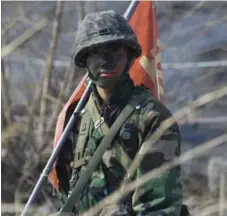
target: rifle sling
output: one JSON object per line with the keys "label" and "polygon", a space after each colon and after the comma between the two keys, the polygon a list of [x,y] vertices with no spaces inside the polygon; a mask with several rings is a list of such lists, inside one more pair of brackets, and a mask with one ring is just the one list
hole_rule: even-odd
{"label": "rifle sling", "polygon": [[[87,109],[95,125],[99,125],[98,129],[100,133],[106,136],[108,133],[110,129],[106,123],[104,122],[106,121],[101,121],[102,119],[94,102],[94,99],[91,97],[93,96],[92,93],[87,103]],[[116,159],[124,168],[127,172],[127,170],[129,166],[132,162],[131,158],[130,158],[120,144],[116,139],[113,148],[115,149],[116,153]],[[123,125],[119,125],[120,128]]]}

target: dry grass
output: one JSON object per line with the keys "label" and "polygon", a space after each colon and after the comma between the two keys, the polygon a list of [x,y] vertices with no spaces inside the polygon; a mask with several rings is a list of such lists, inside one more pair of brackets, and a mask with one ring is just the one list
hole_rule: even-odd
{"label": "dry grass", "polygon": [[[60,110],[79,80],[83,72],[73,68],[68,60],[72,54],[64,48],[69,42],[72,49],[77,24],[85,14],[90,3],[83,1],[79,2],[64,2],[65,8],[63,8],[60,2],[4,2],[2,13],[2,70],[1,74],[2,90],[2,204],[2,215],[14,215],[21,212],[27,199],[30,195],[41,172],[43,167],[51,153],[55,123]],[[125,193],[135,188],[136,184],[142,184],[157,175],[178,164],[183,164],[182,180],[184,184],[185,200],[193,216],[223,216],[227,215],[226,205],[227,189],[226,149],[226,133],[195,148],[190,147],[180,158],[142,177],[137,183],[132,182],[123,189]],[[177,119],[181,124],[195,122],[205,110],[218,108],[225,109],[227,91],[224,73],[216,68],[211,68],[204,73],[192,78],[187,75],[185,77],[193,80],[191,85],[176,79],[177,75],[168,78],[174,80],[173,85],[166,92],[167,103],[172,107],[176,107],[180,110],[175,112],[172,119],[168,119],[154,135],[153,143],[158,139],[165,130]],[[185,9],[173,10],[170,6],[159,22],[161,29],[168,29],[174,17],[178,16],[177,11],[182,14],[177,25],[182,32],[186,31],[194,34],[190,41],[185,41],[181,49],[188,53],[194,42],[202,35],[206,36],[208,30],[226,21],[226,16],[219,16],[220,9],[225,7],[224,3],[218,3],[212,7],[217,13],[214,18],[210,19],[212,14],[203,12],[209,9],[209,2],[196,2],[189,10]],[[48,186],[43,188],[32,211],[32,215],[45,215],[56,210],[59,203],[51,194],[51,188]],[[203,24],[198,20],[202,30],[198,31],[197,25],[184,26],[183,22],[191,19],[199,10],[208,20]],[[168,30],[168,41],[162,41],[163,52],[167,51],[174,39],[178,36],[174,24],[172,29]],[[93,212],[110,202],[116,202],[121,194],[116,192],[106,199],[95,208]],[[226,52],[226,44],[219,44],[209,46],[213,58],[217,55],[212,50],[217,49]],[[134,161],[129,170],[131,176],[142,159],[140,154]],[[186,73],[187,68],[180,68],[178,63],[178,67],[174,69],[181,74]],[[178,51],[172,53],[171,60],[179,60]],[[211,154],[220,148],[223,153],[216,157]],[[188,98],[188,93],[197,95],[194,99]],[[96,10],[101,10],[100,3],[96,3]],[[62,62],[68,62],[67,69]],[[170,67],[166,74],[172,72]],[[70,17],[70,9],[74,11]],[[199,68],[192,68],[193,72]],[[29,82],[28,88],[24,85]],[[32,63],[31,58],[36,58]],[[159,32],[164,35],[167,32]],[[192,51],[191,55],[197,55]]]}

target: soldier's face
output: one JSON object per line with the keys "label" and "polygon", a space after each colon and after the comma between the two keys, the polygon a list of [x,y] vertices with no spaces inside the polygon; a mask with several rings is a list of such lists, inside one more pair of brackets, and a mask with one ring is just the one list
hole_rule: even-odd
{"label": "soldier's face", "polygon": [[128,58],[126,49],[119,45],[115,43],[113,44],[108,45],[101,47],[99,47],[95,48],[88,53],[86,60],[87,67],[92,74],[93,76],[96,80],[115,79],[121,75],[121,74],[124,70],[127,63],[127,58]]}

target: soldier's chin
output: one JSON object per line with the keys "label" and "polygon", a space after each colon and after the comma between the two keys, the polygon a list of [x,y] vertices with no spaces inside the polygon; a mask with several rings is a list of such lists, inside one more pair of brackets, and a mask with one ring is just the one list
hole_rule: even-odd
{"label": "soldier's chin", "polygon": [[117,82],[118,82],[118,78],[114,77],[110,78],[102,78],[98,81],[95,83],[95,84],[101,88],[105,89],[109,89],[114,88]]}

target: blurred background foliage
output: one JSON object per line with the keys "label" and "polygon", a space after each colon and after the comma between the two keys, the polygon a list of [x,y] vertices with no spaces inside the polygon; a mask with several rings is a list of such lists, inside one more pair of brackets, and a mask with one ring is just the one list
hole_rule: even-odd
{"label": "blurred background foliage", "polygon": [[[51,154],[55,125],[60,110],[78,84],[85,71],[74,67],[71,62],[78,23],[89,12],[111,9],[123,14],[130,2],[122,1],[68,1],[64,2],[46,1],[2,1],[1,28],[2,57],[1,62],[1,105],[2,144],[1,148],[2,188],[2,215],[14,215],[14,203],[24,204],[31,193],[47,160]],[[227,65],[227,2],[170,1],[166,2],[156,1],[156,7],[161,43],[162,65],[164,77],[165,103],[173,113],[201,95],[226,85],[227,77],[226,69]],[[183,165],[182,174],[185,191],[185,202],[189,207],[194,216],[203,209],[219,201],[219,181],[220,171],[226,173],[226,156],[227,148],[225,144],[200,158]],[[226,111],[227,97],[221,99],[215,100],[196,111],[186,124],[179,122],[182,135],[182,152],[227,132],[227,118]],[[37,206],[47,212],[55,212],[59,204],[52,194],[52,187],[47,183],[38,197]]]}

